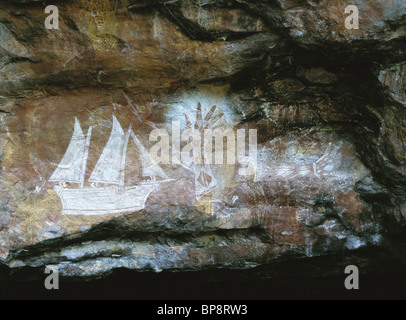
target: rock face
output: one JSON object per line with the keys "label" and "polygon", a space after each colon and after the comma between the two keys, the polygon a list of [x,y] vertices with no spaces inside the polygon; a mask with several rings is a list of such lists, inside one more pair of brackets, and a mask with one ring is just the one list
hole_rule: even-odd
{"label": "rock face", "polygon": [[[43,3],[35,1],[0,2],[0,244],[0,263],[10,271],[56,265],[63,277],[102,277],[119,268],[147,271],[193,271],[218,268],[259,270],[260,276],[275,276],[272,266],[279,263],[303,265],[308,275],[342,274],[344,269],[331,270],[316,259],[323,256],[343,265],[361,263],[365,270],[373,270],[378,261],[393,261],[396,268],[404,266],[406,202],[406,116],[405,69],[406,6],[403,0],[374,1],[356,0],[360,15],[359,29],[348,30],[345,26],[346,12],[342,1],[258,1],[254,3],[243,0],[202,2],[197,0],[161,1],[56,1],[59,12],[59,30],[46,30]],[[307,261],[314,263],[306,269]]]}

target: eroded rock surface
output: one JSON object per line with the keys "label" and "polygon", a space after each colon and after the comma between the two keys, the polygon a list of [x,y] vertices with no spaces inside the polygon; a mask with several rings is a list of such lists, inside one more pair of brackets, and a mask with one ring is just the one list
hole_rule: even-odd
{"label": "eroded rock surface", "polygon": [[[345,25],[345,6],[339,1],[260,1],[253,3],[242,0],[201,2],[186,1],[119,1],[115,11],[108,11],[115,4],[106,1],[104,8],[79,1],[57,3],[60,14],[60,30],[47,30],[44,26],[44,5],[36,1],[0,2],[0,160],[0,261],[12,271],[27,267],[41,268],[56,264],[64,277],[101,277],[119,268],[147,271],[177,270],[182,271],[216,268],[251,269],[283,262],[298,264],[305,258],[330,257],[343,264],[347,255],[356,256],[361,249],[364,270],[374,265],[376,250],[403,267],[406,208],[406,151],[405,66],[406,9],[404,1],[356,1],[361,17],[359,30],[346,30]],[[186,163],[177,151],[188,145],[187,128],[203,137],[206,129],[217,129],[229,136],[220,149],[225,162],[207,164],[208,155],[204,145],[185,150],[185,159],[201,152],[200,163]],[[150,153],[163,157],[162,141],[169,141],[168,161],[158,162]],[[322,265],[307,270],[309,275],[332,274]],[[250,154],[252,144],[258,152]],[[250,141],[250,131],[256,139]]]}

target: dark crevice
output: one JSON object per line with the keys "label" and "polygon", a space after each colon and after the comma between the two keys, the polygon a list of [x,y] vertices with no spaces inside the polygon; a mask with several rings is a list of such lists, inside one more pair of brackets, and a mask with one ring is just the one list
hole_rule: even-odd
{"label": "dark crevice", "polygon": [[165,3],[164,5],[159,8],[160,12],[166,16],[172,21],[189,37],[194,40],[206,41],[211,42],[215,41],[216,39],[211,33],[201,27],[197,24],[184,17],[179,8],[179,4],[169,4]]}
{"label": "dark crevice", "polygon": [[118,222],[110,221],[94,226],[91,230],[84,233],[77,237],[71,237],[67,238],[63,237],[44,241],[40,243],[11,251],[7,259],[8,261],[13,260],[25,260],[37,257],[47,253],[54,252],[56,247],[60,250],[87,242],[110,241],[121,241],[138,242],[159,243],[159,239],[163,239],[172,243],[193,243],[195,238],[203,237],[212,235],[218,237],[222,237],[225,239],[233,237],[234,235],[245,234],[253,236],[263,237],[263,232],[262,228],[237,229],[198,231],[187,233],[164,231],[154,231],[148,232],[128,230]]}

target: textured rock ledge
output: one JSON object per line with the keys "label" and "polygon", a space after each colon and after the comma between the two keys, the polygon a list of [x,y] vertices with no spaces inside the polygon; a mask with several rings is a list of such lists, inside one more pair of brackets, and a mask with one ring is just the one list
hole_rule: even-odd
{"label": "textured rock ledge", "polygon": [[[0,258],[6,273],[15,274],[17,270],[42,269],[47,265],[57,265],[63,277],[102,277],[120,267],[140,271],[194,271],[210,269],[252,269],[257,276],[279,276],[277,265],[310,265],[308,276],[342,274],[341,265],[359,263],[364,269],[377,271],[376,265],[388,270],[404,268],[405,258],[406,179],[405,175],[406,147],[405,74],[404,70],[406,13],[403,1],[356,1],[365,18],[359,31],[344,28],[344,6],[339,2],[259,1],[255,4],[239,1],[211,1],[203,5],[196,1],[131,1],[119,6],[114,15],[96,21],[87,8],[75,2],[58,4],[61,16],[60,31],[44,29],[43,5],[34,1],[0,2],[0,160]],[[179,121],[183,131],[189,122],[201,128],[212,123],[216,128],[256,129],[258,133],[258,157],[255,175],[242,176],[238,173],[248,164],[212,165],[209,172],[216,182],[203,196],[197,196],[201,182],[195,168],[177,164],[161,165],[161,169],[170,181],[161,183],[146,199],[145,208],[131,212],[98,215],[64,214],[64,205],[51,178],[59,168],[80,124],[79,140],[91,132],[84,186],[91,191],[90,180],[96,170],[112,131],[119,135],[131,128],[147,151],[156,144],[149,139],[154,128],[171,132],[173,121]],[[125,187],[137,185],[143,177],[143,156],[135,139],[130,138],[126,155]],[[114,160],[119,148],[111,150],[110,158]],[[67,188],[77,189],[72,182]],[[392,261],[387,267],[382,261]]]}

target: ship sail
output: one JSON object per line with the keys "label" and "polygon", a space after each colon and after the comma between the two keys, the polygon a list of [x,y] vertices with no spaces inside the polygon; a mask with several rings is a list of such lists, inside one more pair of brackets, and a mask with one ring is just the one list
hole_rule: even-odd
{"label": "ship sail", "polygon": [[126,135],[116,117],[113,114],[113,125],[110,137],[101,155],[88,182],[124,185],[124,174],[123,163],[125,163],[126,151],[128,140],[127,135]]}
{"label": "ship sail", "polygon": [[86,166],[87,162],[88,152],[92,128],[90,127],[87,137],[84,135],[79,122],[75,116],[75,123],[74,132],[71,141],[65,154],[63,158],[55,171],[49,180],[49,181],[54,182],[58,182],[63,183],[68,182],[81,184],[83,187]]}
{"label": "ship sail", "polygon": [[150,177],[155,180],[157,177],[160,178],[164,180],[168,180],[169,178],[168,177],[159,165],[153,159],[150,155],[148,151],[146,150],[132,130],[131,131],[131,136],[139,151],[142,167],[142,173],[143,177]]}

